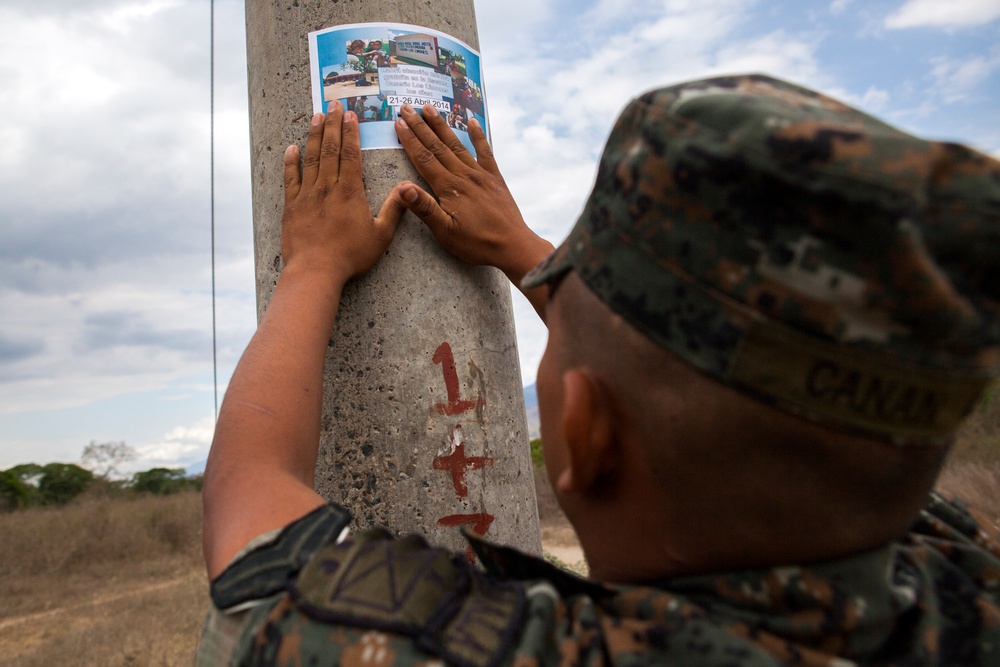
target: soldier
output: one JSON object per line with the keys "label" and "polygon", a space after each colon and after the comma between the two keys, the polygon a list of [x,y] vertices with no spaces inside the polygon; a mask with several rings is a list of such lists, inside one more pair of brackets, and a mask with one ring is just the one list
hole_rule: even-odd
{"label": "soldier", "polygon": [[[202,639],[200,658],[207,664],[482,665],[600,664],[797,665],[1000,665],[1000,550],[994,526],[931,490],[956,430],[1000,369],[1000,163],[963,146],[922,141],[818,93],[757,74],[699,81],[652,91],[629,104],[611,133],[588,204],[567,239],[555,252],[525,225],[498,171],[481,126],[469,123],[478,158],[469,155],[434,108],[404,108],[396,129],[409,156],[440,199],[407,182],[396,187],[374,220],[363,197],[357,120],[336,106],[312,122],[301,172],[295,146],[285,153],[286,204],[281,235],[285,266],[267,314],[241,361],[225,399],[205,478],[205,549],[214,603]],[[414,537],[396,539],[378,530],[347,536],[348,514],[312,492],[324,355],[344,281],[369,269],[383,253],[405,207],[418,214],[445,248],[469,263],[495,265],[523,290],[550,330],[537,381],[546,469],[587,555],[592,579],[578,578],[537,559],[468,535],[486,571]]]}

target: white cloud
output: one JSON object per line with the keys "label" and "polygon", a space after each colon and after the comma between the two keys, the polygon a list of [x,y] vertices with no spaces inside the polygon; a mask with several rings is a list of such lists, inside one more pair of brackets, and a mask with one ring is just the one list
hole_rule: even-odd
{"label": "white cloud", "polygon": [[530,32],[531,27],[551,19],[552,0],[507,0],[500,2],[493,0],[478,0],[474,2],[481,43],[489,44],[514,41],[521,42],[520,37]]}
{"label": "white cloud", "polygon": [[973,58],[962,60],[942,56],[932,59],[932,68],[930,75],[935,83],[935,96],[948,103],[952,103],[964,100],[976,94],[977,89],[981,87],[1000,66],[1000,52],[991,56],[978,56]]}
{"label": "white cloud", "polygon": [[836,15],[842,13],[854,0],[833,0],[830,5],[829,9],[830,13]]}
{"label": "white cloud", "polygon": [[878,112],[886,108],[890,101],[892,96],[886,91],[873,86],[866,91],[861,100],[859,106],[871,112]]}
{"label": "white cloud", "polygon": [[908,0],[904,5],[887,17],[884,22],[885,28],[894,29],[921,27],[932,27],[955,28],[975,26],[989,23],[1000,16],[1000,2],[992,0]]}
{"label": "white cloud", "polygon": [[[5,211],[0,251],[0,413],[65,408],[133,392],[150,390],[211,367],[211,340],[208,169],[208,38],[189,29],[207,23],[207,5],[193,0],[92,0],[46,11],[28,4],[0,7],[0,64],[0,86],[6,92],[0,110],[0,209]],[[242,27],[218,34],[216,110],[217,118],[216,154],[220,369],[234,364],[254,325],[252,245],[250,220],[245,69],[241,54]],[[242,3],[217,2],[219,25],[241,26]]]}
{"label": "white cloud", "polygon": [[712,70],[717,73],[736,73],[761,72],[788,79],[800,84],[821,89],[828,88],[831,83],[821,70],[814,55],[819,42],[806,40],[792,36],[783,31],[776,32],[749,40],[735,41],[718,50]]}
{"label": "white cloud", "polygon": [[891,94],[887,91],[876,86],[870,86],[863,94],[859,95],[840,88],[829,88],[825,92],[833,97],[851,105],[855,106],[864,111],[871,114],[876,114],[885,110],[889,105],[892,99]]}
{"label": "white cloud", "polygon": [[214,432],[214,418],[209,416],[192,425],[176,427],[155,442],[140,445],[136,447],[137,459],[129,465],[129,473],[158,467],[173,468],[186,467],[204,460],[207,456]]}

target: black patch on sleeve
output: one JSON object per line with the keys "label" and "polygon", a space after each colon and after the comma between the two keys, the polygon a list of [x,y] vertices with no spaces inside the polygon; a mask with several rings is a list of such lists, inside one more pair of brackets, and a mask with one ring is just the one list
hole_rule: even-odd
{"label": "black patch on sleeve", "polygon": [[325,545],[334,543],[350,522],[351,516],[347,510],[337,505],[329,504],[319,508],[285,527],[272,542],[263,545],[245,554],[229,565],[225,571],[211,583],[210,591],[213,602],[218,609],[225,609],[253,600],[264,598],[284,590],[289,582],[316,551]]}

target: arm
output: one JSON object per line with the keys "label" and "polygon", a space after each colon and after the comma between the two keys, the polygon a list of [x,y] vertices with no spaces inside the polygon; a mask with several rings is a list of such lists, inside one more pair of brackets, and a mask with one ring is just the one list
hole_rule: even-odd
{"label": "arm", "polygon": [[[398,189],[405,205],[427,225],[443,247],[459,258],[472,264],[493,266],[503,271],[511,282],[520,289],[521,278],[553,250],[553,246],[528,228],[501,175],[482,127],[475,119],[469,123],[468,130],[478,156],[478,161],[462,144],[436,109],[429,105],[423,108],[423,118],[408,105],[403,107],[396,125],[397,134],[413,164],[438,196],[438,200],[412,183],[402,183]],[[522,291],[544,322],[548,287]]]}
{"label": "arm", "polygon": [[313,475],[319,440],[325,355],[344,283],[370,269],[385,252],[404,209],[397,190],[389,195],[376,219],[365,201],[357,116],[333,103],[327,116],[315,115],[310,128],[301,171],[297,146],[288,147],[284,156],[285,203],[281,239],[284,267],[265,315],[235,370],[222,406],[204,477],[204,551],[210,579],[220,574],[233,556],[255,535],[289,524],[325,502],[313,489]]}

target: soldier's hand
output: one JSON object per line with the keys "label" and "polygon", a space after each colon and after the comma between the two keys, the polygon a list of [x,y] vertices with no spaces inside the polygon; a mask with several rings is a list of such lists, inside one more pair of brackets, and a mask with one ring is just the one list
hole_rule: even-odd
{"label": "soldier's hand", "polygon": [[363,181],[359,126],[356,114],[344,111],[338,101],[330,104],[327,115],[316,114],[311,123],[300,170],[298,148],[290,145],[284,156],[285,205],[282,221],[281,244],[285,268],[295,267],[309,272],[318,271],[344,282],[369,270],[384,253],[405,210],[397,188],[386,198],[378,217],[374,217],[366,199]]}
{"label": "soldier's hand", "polygon": [[403,107],[396,125],[397,134],[409,158],[437,196],[437,200],[414,184],[403,182],[397,189],[405,205],[427,225],[442,246],[457,257],[472,264],[497,266],[516,286],[522,277],[552,250],[552,245],[535,234],[528,228],[498,168],[483,128],[476,120],[470,122],[468,128],[478,159],[469,152],[449,127],[447,122],[432,105],[423,107],[423,117],[408,105]]}

